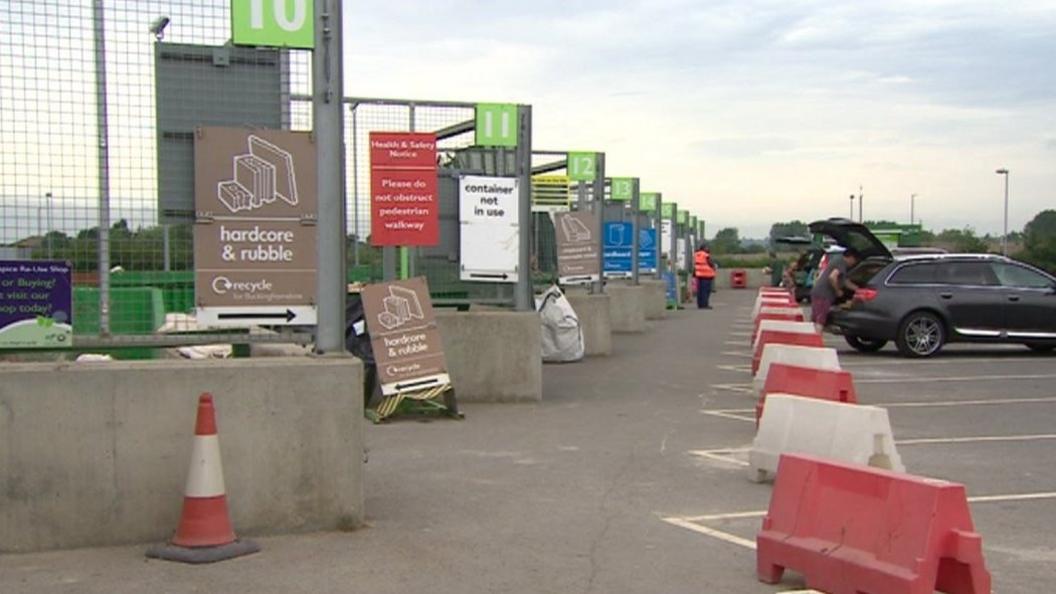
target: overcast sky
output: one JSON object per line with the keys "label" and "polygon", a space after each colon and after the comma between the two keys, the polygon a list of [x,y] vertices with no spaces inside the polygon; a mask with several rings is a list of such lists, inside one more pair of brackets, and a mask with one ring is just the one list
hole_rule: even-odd
{"label": "overcast sky", "polygon": [[1020,228],[1041,209],[1056,206],[1056,1],[941,1],[717,0],[479,2],[466,0],[391,0],[387,2],[346,2],[346,89],[347,95],[521,102],[533,105],[535,148],[604,150],[610,175],[642,177],[644,190],[660,191],[709,221],[709,235],[722,226],[738,226],[744,236],[764,236],[773,221],[847,215],[850,194],[864,186],[866,217],[908,221],[910,194],[917,193],[917,215],[930,228],[974,226],[980,233],[1001,231],[1003,184],[995,168],[1011,168],[1011,228]]}

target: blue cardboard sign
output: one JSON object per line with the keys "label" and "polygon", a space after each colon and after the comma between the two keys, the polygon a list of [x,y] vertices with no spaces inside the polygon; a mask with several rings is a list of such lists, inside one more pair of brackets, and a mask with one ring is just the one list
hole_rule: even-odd
{"label": "blue cardboard sign", "polygon": [[72,289],[70,264],[62,261],[0,261],[0,348],[67,348],[72,346]]}
{"label": "blue cardboard sign", "polygon": [[630,276],[632,269],[632,261],[633,226],[630,222],[606,222],[604,226],[603,261],[605,276],[610,277]]}
{"label": "blue cardboard sign", "polygon": [[669,304],[678,304],[678,299],[676,279],[673,272],[668,271],[663,273],[663,277],[665,282],[667,300]]}
{"label": "blue cardboard sign", "polygon": [[656,229],[639,229],[639,271],[647,273],[655,273],[658,265],[657,254],[657,234]]}

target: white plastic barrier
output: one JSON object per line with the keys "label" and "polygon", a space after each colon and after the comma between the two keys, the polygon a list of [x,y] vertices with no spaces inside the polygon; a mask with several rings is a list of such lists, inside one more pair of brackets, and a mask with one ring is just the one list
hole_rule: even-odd
{"label": "white plastic barrier", "polygon": [[871,466],[905,473],[905,468],[897,451],[886,409],[870,406],[841,403],[782,394],[772,394],[767,397],[764,411],[749,457],[750,478],[759,482],[772,479],[777,470],[780,455],[784,453],[806,454],[844,462]]}
{"label": "white plastic barrier", "polygon": [[769,370],[770,365],[774,363],[781,363],[801,367],[824,370],[837,371],[841,370],[836,349],[779,344],[767,344],[763,350],[758,370],[753,382],[754,394],[757,398],[764,387]]}
{"label": "white plastic barrier", "polygon": [[802,334],[816,334],[817,332],[812,322],[801,322],[785,320],[761,320],[759,325],[752,338],[752,350],[754,351],[757,344],[759,335],[766,330],[772,331]]}

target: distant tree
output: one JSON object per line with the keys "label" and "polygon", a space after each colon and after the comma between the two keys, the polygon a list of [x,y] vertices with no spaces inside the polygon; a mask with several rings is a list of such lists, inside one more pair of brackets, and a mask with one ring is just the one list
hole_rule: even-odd
{"label": "distant tree", "polygon": [[989,250],[986,242],[977,236],[972,228],[967,227],[964,229],[946,229],[937,235],[935,243],[951,251],[961,253],[985,253]]}
{"label": "distant tree", "polygon": [[809,229],[807,224],[799,220],[787,222],[782,222],[774,223],[770,229],[769,238],[771,248],[778,248],[777,240],[784,237],[805,237],[809,236]]}
{"label": "distant tree", "polygon": [[1017,255],[1022,259],[1056,274],[1056,210],[1049,209],[1038,213],[1026,226],[1023,233],[1023,242],[1024,250]]}
{"label": "distant tree", "polygon": [[717,232],[711,244],[711,252],[717,254],[731,254],[740,252],[740,242],[739,233],[736,228],[724,228]]}

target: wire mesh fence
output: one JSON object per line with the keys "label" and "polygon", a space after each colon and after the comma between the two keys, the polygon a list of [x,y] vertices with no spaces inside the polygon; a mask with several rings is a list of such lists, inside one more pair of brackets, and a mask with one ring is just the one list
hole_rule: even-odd
{"label": "wire mesh fence", "polygon": [[[0,258],[69,261],[73,270],[73,321],[76,346],[147,345],[205,342],[217,339],[216,332],[200,332],[189,313],[194,309],[193,255],[193,137],[196,126],[213,125],[308,129],[311,109],[293,105],[288,96],[309,91],[309,54],[304,51],[231,47],[228,0],[181,0],[121,2],[78,0],[39,0],[32,2],[6,2],[0,13],[0,144]],[[274,340],[272,332],[254,332],[237,340]]]}

